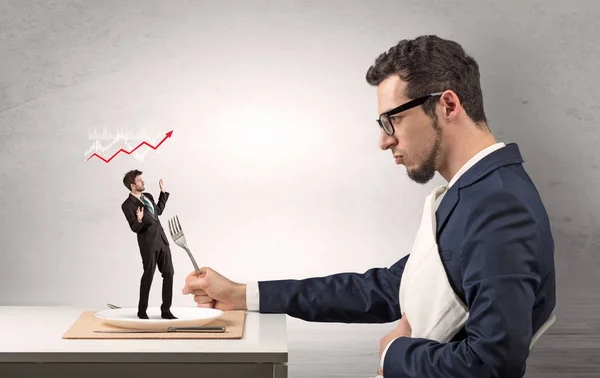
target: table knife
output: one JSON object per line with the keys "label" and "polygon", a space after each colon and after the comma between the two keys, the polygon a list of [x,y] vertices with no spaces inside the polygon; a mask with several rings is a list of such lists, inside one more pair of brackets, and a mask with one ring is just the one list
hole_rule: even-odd
{"label": "table knife", "polygon": [[219,333],[223,333],[227,329],[223,326],[200,326],[198,327],[169,327],[165,330],[145,330],[133,329],[111,330],[96,330],[93,332],[100,333],[154,333],[177,332],[198,332]]}

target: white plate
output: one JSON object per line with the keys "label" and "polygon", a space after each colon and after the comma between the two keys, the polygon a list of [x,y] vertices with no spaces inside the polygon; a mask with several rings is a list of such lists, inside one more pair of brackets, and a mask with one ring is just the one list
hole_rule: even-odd
{"label": "white plate", "polygon": [[131,308],[112,309],[96,312],[95,316],[112,325],[120,328],[135,329],[165,330],[169,327],[183,327],[200,326],[208,324],[225,313],[221,310],[211,308],[189,307],[171,307],[171,313],[179,319],[161,319],[161,312],[159,307],[149,307],[147,311],[148,319],[139,319],[137,316],[137,307]]}

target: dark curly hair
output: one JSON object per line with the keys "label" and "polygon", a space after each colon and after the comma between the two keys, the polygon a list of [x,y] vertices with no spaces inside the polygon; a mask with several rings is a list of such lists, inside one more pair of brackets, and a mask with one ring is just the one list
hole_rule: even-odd
{"label": "dark curly hair", "polygon": [[[451,90],[455,92],[467,114],[479,127],[484,127],[483,123],[487,124],[483,103],[479,69],[477,62],[465,52],[461,45],[456,42],[441,38],[435,35],[418,36],[412,40],[402,40],[387,51],[378,56],[374,64],[367,70],[366,79],[371,86],[377,86],[385,79],[391,75],[397,75],[407,84],[404,96],[413,99],[431,93]],[[435,102],[427,101],[422,105],[425,113],[434,118]]]}
{"label": "dark curly hair", "polygon": [[143,173],[143,172],[136,169],[137,170],[131,170],[125,174],[123,179],[123,183],[127,189],[131,191],[131,185],[135,185],[135,178]]}

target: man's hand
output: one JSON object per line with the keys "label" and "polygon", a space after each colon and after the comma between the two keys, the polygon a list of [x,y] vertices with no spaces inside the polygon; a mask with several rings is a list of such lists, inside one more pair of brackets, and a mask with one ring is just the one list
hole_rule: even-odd
{"label": "man's hand", "polygon": [[186,283],[182,291],[183,294],[193,294],[198,307],[203,307],[214,308],[226,311],[233,310],[246,310],[246,285],[232,281],[210,268],[202,267],[199,275],[194,271],[187,276],[185,281]]}
{"label": "man's hand", "polygon": [[[379,359],[380,360],[385,349],[390,342],[399,337],[411,337],[412,330],[405,314],[403,314],[396,328],[394,329],[388,334],[381,338],[380,342]],[[378,371],[378,375],[384,375],[380,367]]]}
{"label": "man's hand", "polygon": [[163,181],[163,179],[160,179],[159,182],[159,184],[161,192],[165,192]]}
{"label": "man's hand", "polygon": [[142,223],[142,219],[143,217],[144,211],[143,207],[138,207],[137,211],[136,211],[138,222]]}

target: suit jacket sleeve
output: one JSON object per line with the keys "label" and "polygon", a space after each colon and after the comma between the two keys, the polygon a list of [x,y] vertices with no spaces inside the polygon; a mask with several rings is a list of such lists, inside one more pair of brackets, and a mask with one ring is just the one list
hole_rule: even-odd
{"label": "suit jacket sleeve", "polygon": [[443,344],[431,340],[401,337],[392,342],[385,357],[383,370],[385,377],[479,378],[521,376],[529,353],[529,346],[532,336],[532,311],[536,292],[540,282],[540,249],[541,243],[534,216],[515,196],[506,191],[500,190],[483,196],[469,205],[472,210],[465,220],[466,227],[460,257],[463,279],[462,284],[470,314],[465,326],[466,339]]}
{"label": "suit jacket sleeve", "polygon": [[169,193],[167,192],[162,192],[161,190],[158,201],[156,204],[156,214],[160,216],[163,212],[166,205],[167,199],[168,201]]}
{"label": "suit jacket sleeve", "polygon": [[136,211],[137,210],[132,207],[125,204],[122,205],[122,210],[130,227],[130,228],[134,233],[138,233],[143,231],[144,229],[144,218],[142,218],[142,223],[138,222],[137,217]]}
{"label": "suit jacket sleeve", "polygon": [[321,277],[293,280],[259,281],[259,311],[265,313],[285,313],[294,317],[309,321],[328,322],[361,323],[378,323],[391,322],[400,318],[399,299],[399,285],[408,255],[397,262],[389,268],[374,268],[362,273],[342,273]]}

